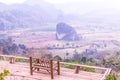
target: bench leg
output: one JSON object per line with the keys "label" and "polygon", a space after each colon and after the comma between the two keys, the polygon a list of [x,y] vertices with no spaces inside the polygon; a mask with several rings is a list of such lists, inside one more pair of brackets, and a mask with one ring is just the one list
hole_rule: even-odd
{"label": "bench leg", "polygon": [[53,60],[50,60],[50,71],[51,79],[55,78],[53,76]]}
{"label": "bench leg", "polygon": [[60,75],[60,64],[58,60],[57,65],[58,67],[57,74]]}
{"label": "bench leg", "polygon": [[[37,61],[38,65],[40,63],[38,58]],[[37,68],[37,71],[39,71],[39,68]]]}
{"label": "bench leg", "polygon": [[33,70],[32,65],[32,57],[30,57],[30,75],[33,75],[33,71],[32,68]]}
{"label": "bench leg", "polygon": [[30,75],[33,75],[33,72],[31,68],[30,73]]}

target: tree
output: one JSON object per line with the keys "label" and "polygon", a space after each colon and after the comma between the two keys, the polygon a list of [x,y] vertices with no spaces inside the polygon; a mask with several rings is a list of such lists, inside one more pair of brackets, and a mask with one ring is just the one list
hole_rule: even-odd
{"label": "tree", "polygon": [[86,61],[94,62],[93,58],[90,58]]}
{"label": "tree", "polygon": [[5,30],[5,25],[4,24],[0,19],[0,30]]}
{"label": "tree", "polygon": [[66,56],[69,56],[69,54],[66,50]]}
{"label": "tree", "polygon": [[55,60],[60,60],[61,62],[62,58],[60,56],[57,55],[55,56],[54,57]]}
{"label": "tree", "polygon": [[106,63],[106,62],[105,58],[103,58],[102,63],[104,66]]}
{"label": "tree", "polygon": [[13,44],[10,48],[12,49],[10,51],[14,53],[17,53],[18,49],[18,46],[15,44]]}
{"label": "tree", "polygon": [[46,54],[46,57],[49,59],[53,58],[53,56],[50,52],[49,54]]}
{"label": "tree", "polygon": [[23,44],[19,44],[19,47],[22,49],[26,49],[26,46]]}
{"label": "tree", "polygon": [[80,62],[81,58],[80,54],[76,53],[74,53],[73,56],[73,60],[76,61]]}
{"label": "tree", "polygon": [[81,61],[84,63],[86,63],[87,59],[86,57],[82,57]]}
{"label": "tree", "polygon": [[4,47],[0,46],[0,55],[3,54],[3,48]]}
{"label": "tree", "polygon": [[66,42],[66,46],[69,46],[71,44],[67,43]]}

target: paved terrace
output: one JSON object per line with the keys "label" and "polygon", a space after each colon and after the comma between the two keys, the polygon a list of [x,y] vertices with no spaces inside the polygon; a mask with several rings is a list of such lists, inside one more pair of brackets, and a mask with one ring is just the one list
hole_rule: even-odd
{"label": "paved terrace", "polygon": [[[45,71],[41,70],[43,71],[38,72],[34,72],[33,75],[30,75],[30,72],[29,63],[25,63],[15,62],[14,64],[10,64],[9,61],[5,61],[1,60],[0,63],[0,72],[4,69],[8,69],[10,71],[10,75],[6,77],[6,79],[4,80],[51,80],[50,74]],[[101,73],[87,72],[83,71],[79,71],[79,73],[77,74],[75,74],[75,70],[74,69],[60,68],[60,75],[57,75],[57,73],[54,74],[54,79],[52,80],[104,80],[105,75],[108,74],[108,71],[104,71],[106,72],[102,74]],[[67,65],[73,65],[71,64],[67,63],[69,64]],[[64,64],[66,63],[62,63],[60,64]],[[98,67],[93,67],[96,68]]]}

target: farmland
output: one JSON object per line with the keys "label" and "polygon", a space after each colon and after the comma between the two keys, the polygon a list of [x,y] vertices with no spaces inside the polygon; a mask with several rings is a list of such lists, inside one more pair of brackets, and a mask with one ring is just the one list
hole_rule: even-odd
{"label": "farmland", "polygon": [[[12,37],[14,43],[18,44],[22,44],[26,45],[27,48],[51,48],[47,50],[47,52],[55,56],[56,55],[58,55],[62,57],[62,58],[66,57],[72,57],[74,56],[72,55],[76,52],[80,54],[87,51],[85,50],[88,49],[92,49],[92,50],[96,49],[97,51],[97,53],[101,53],[101,52],[105,54],[106,53],[110,53],[111,57],[114,53],[114,52],[119,51],[120,45],[119,40],[120,42],[120,38],[117,36],[120,36],[119,31],[113,31],[115,32],[108,30],[110,31],[106,30],[100,32],[99,27],[98,29],[96,28],[93,30],[87,27],[88,28],[81,27],[81,28],[76,27],[75,29],[77,30],[78,35],[82,35],[82,39],[78,41],[65,41],[61,40],[61,41],[56,40],[56,36],[55,27],[52,27],[51,30],[46,30],[44,27],[43,29],[39,28],[27,28],[23,30],[24,29],[17,29],[12,31],[8,31],[7,34],[7,36]],[[66,55],[66,53],[69,53],[69,55],[67,56]],[[75,26],[77,25],[72,25]]]}

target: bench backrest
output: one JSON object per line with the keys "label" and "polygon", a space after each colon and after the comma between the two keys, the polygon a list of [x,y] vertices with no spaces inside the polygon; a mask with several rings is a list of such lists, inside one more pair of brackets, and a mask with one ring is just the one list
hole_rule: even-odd
{"label": "bench backrest", "polygon": [[46,71],[50,72],[51,75],[51,79],[53,79],[53,70],[56,70],[58,75],[60,75],[60,65],[59,61],[55,61],[58,63],[54,63],[54,61],[52,59],[48,60],[50,59],[46,59],[40,58],[42,59],[36,58],[34,58],[30,57],[30,72],[32,76],[33,72],[33,68],[37,68],[38,72],[40,68],[43,69],[48,70]]}
{"label": "bench backrest", "polygon": [[33,58],[32,61],[33,59],[33,64],[36,65],[40,65],[38,66],[42,67],[50,68],[50,65],[52,60],[44,59]]}

